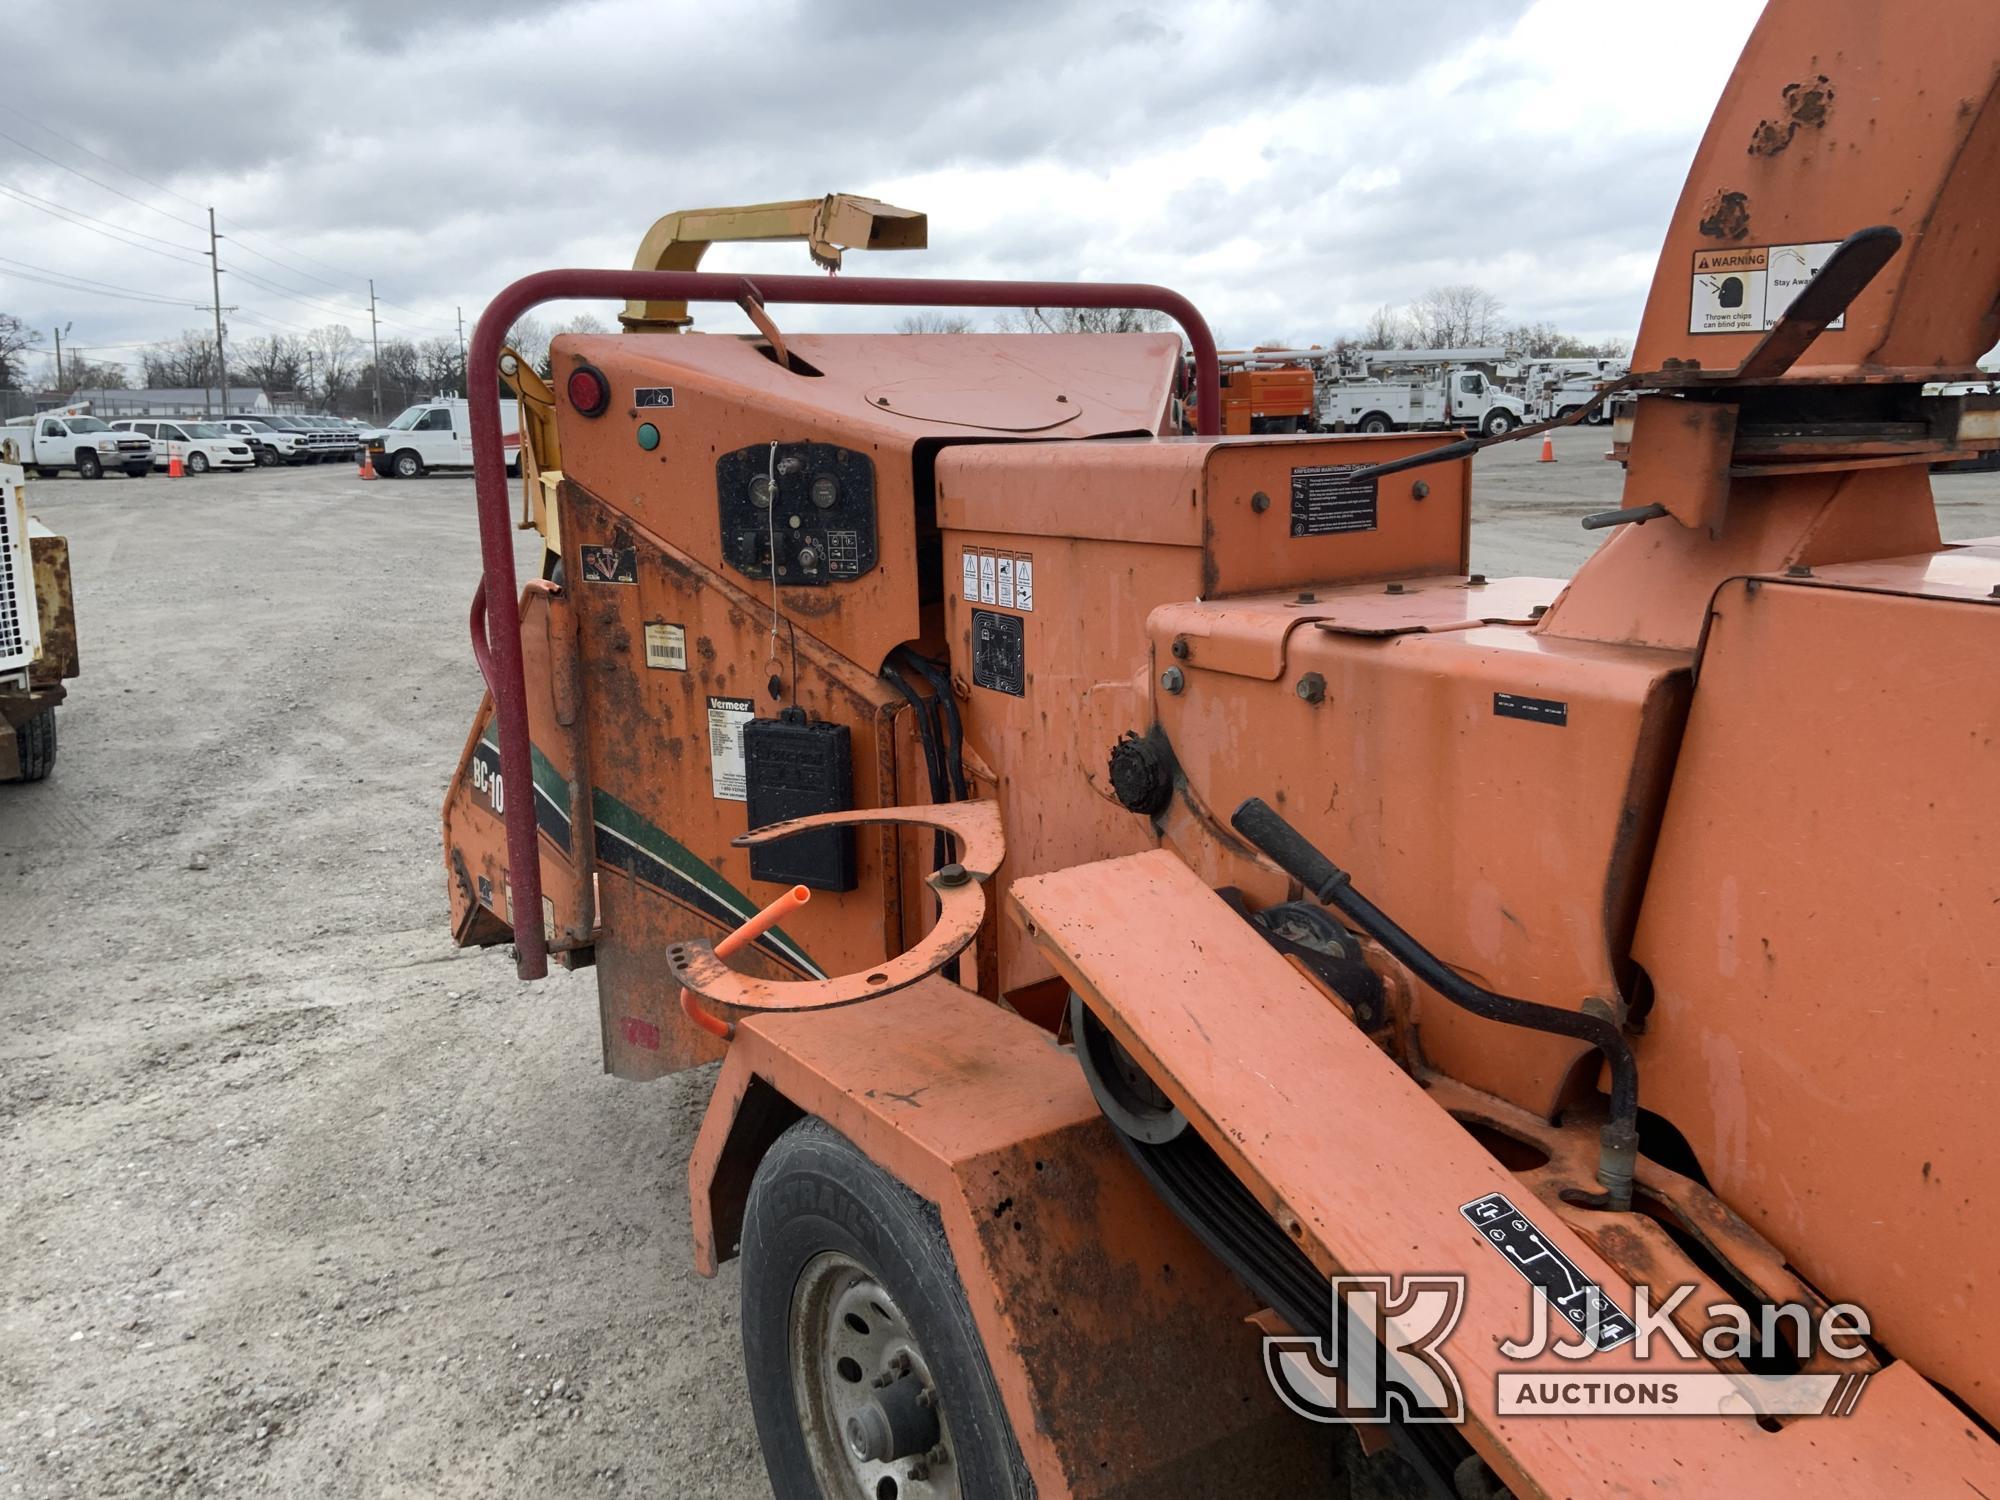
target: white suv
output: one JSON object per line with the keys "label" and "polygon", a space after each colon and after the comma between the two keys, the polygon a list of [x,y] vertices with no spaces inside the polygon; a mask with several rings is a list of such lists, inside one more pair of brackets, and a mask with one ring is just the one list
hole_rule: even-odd
{"label": "white suv", "polygon": [[153,460],[156,468],[170,468],[172,455],[177,451],[188,473],[199,474],[214,469],[238,471],[255,467],[255,454],[245,439],[214,423],[149,418],[145,419],[123,419],[111,425],[116,428],[135,432],[154,440]]}
{"label": "white suv", "polygon": [[283,431],[256,417],[228,417],[215,424],[240,437],[251,447],[260,466],[308,462],[307,440],[300,433]]}

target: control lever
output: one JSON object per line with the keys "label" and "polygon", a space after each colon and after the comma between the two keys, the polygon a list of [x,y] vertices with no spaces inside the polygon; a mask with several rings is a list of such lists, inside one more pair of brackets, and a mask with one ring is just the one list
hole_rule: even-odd
{"label": "control lever", "polygon": [[1600,1131],[1599,1177],[1613,1211],[1630,1211],[1637,1151],[1638,1080],[1636,1062],[1622,1033],[1612,1021],[1586,1013],[1500,995],[1463,978],[1352,887],[1351,877],[1263,800],[1252,796],[1238,807],[1229,821],[1236,831],[1295,879],[1322,904],[1333,908],[1364,932],[1434,991],[1472,1014],[1500,1022],[1587,1041],[1602,1053],[1612,1075],[1610,1118]]}

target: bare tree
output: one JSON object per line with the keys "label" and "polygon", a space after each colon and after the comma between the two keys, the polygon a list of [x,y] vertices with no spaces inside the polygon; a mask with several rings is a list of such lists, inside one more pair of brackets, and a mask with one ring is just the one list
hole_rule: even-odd
{"label": "bare tree", "polygon": [[1506,333],[1504,341],[1510,354],[1523,359],[1618,358],[1629,353],[1629,345],[1622,340],[1586,341],[1561,331],[1552,324],[1545,322],[1519,325]]}
{"label": "bare tree", "polygon": [[589,335],[604,334],[611,331],[598,317],[586,311],[578,313],[558,326],[556,330],[556,334],[584,334]]}
{"label": "bare tree", "polygon": [[307,377],[305,385],[325,406],[334,406],[343,392],[352,386],[359,363],[360,341],[346,326],[334,324],[316,328],[305,336]]}
{"label": "bare tree", "polygon": [[996,320],[996,328],[1002,332],[1045,333],[1116,333],[1161,331],[1169,327],[1170,321],[1165,315],[1151,310],[1079,308],[1025,308],[1003,312]]}
{"label": "bare tree", "polygon": [[8,314],[0,314],[0,388],[19,389],[26,376],[25,353],[41,342],[42,335],[16,316]]}
{"label": "bare tree", "polygon": [[552,335],[547,324],[538,318],[530,316],[523,318],[510,329],[504,343],[515,350],[531,368],[546,376],[548,370],[549,348]]}
{"label": "bare tree", "polygon": [[307,340],[291,335],[273,333],[237,343],[233,352],[238,364],[232,374],[232,379],[268,392],[301,390],[307,383]]}
{"label": "bare tree", "polygon": [[450,336],[440,335],[425,341],[417,349],[421,380],[427,394],[450,392],[464,393],[466,389],[464,369],[457,340]]}
{"label": "bare tree", "polygon": [[964,334],[976,331],[976,321],[969,316],[931,311],[925,311],[906,316],[898,321],[895,331],[905,335],[928,334]]}
{"label": "bare tree", "polygon": [[38,384],[45,389],[66,392],[85,389],[121,389],[127,386],[131,378],[129,370],[123,364],[93,360],[85,354],[66,352],[63,358],[59,381],[53,357],[46,361],[38,378]]}
{"label": "bare tree", "polygon": [[212,330],[188,329],[172,338],[159,341],[142,349],[141,358],[146,387],[151,389],[208,387],[217,383],[216,352]]}
{"label": "bare tree", "polygon": [[1360,337],[1362,347],[1373,349],[1394,349],[1408,346],[1415,337],[1408,318],[1402,311],[1385,303],[1372,314]]}
{"label": "bare tree", "polygon": [[1478,285],[1462,283],[1434,287],[1415,300],[1409,310],[1418,346],[1434,349],[1459,348],[1495,344],[1503,334],[1502,305],[1497,297]]}

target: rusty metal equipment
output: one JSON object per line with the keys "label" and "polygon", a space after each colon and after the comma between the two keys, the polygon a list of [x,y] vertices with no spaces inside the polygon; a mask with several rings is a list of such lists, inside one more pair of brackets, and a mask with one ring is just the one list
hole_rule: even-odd
{"label": "rusty metal equipment", "polygon": [[0,444],[0,782],[43,780],[54,769],[57,747],[56,707],[66,698],[66,682],[80,673],[76,625],[67,543],[28,513],[23,471],[10,444]]}
{"label": "rusty metal equipment", "polygon": [[[2000,1153],[1985,1117],[2000,946],[1999,700],[1984,687],[2000,638],[2000,543],[1940,540],[1929,467],[2000,449],[2000,398],[1945,393],[2000,336],[2000,247],[1984,211],[2000,179],[2000,11],[1952,6],[1949,42],[1861,0],[1774,0],[1747,45],[1674,210],[1637,347],[1624,500],[1571,580],[1468,573],[1472,445],[1445,434],[1222,436],[1218,356],[1197,311],[1161,288],[554,270],[514,284],[489,309],[471,362],[484,568],[472,641],[488,687],[446,801],[443,836],[455,936],[513,947],[520,975],[595,965],[607,1069],[640,1080],[721,1059],[690,1169],[698,1269],[742,1257],[746,1376],[776,1491],[855,1497],[1330,1493],[1325,1430],[1277,1399],[1272,1348],[1357,1348],[1331,1279],[1449,1272],[1461,1279],[1448,1353],[1461,1396],[1438,1422],[1332,1403],[1384,1463],[1438,1495],[2000,1494],[2000,1303],[1990,1288]],[[549,576],[517,588],[496,420],[498,329],[556,296],[753,304],[759,337],[562,336],[546,401],[562,454]],[[1530,1366],[1539,1375],[1830,1380],[1829,1415],[1526,1414],[1502,1401],[1517,1341],[1558,1297],[1537,1259],[1589,1291],[1583,1344]],[[818,336],[779,328],[794,305],[1152,307],[1181,326],[1203,431],[1182,433],[1177,336]],[[1634,1362],[1630,1310],[1687,1290],[1661,1321],[1696,1340],[1738,1311],[1867,1309],[1870,1337],[1839,1356],[1804,1344]]]}

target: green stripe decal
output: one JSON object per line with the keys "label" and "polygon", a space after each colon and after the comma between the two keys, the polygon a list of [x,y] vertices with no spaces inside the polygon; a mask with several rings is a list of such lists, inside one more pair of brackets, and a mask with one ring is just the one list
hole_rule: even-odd
{"label": "green stripe decal", "polygon": [[[598,857],[662,888],[724,924],[740,923],[757,913],[758,905],[687,848],[623,801],[601,788],[593,790],[593,809]],[[560,843],[568,847],[569,784],[538,747],[530,746],[535,787],[564,828]],[[815,979],[827,975],[782,928],[772,928],[760,943]],[[497,732],[490,722],[480,739],[483,748],[491,749],[496,765],[498,760]]]}

